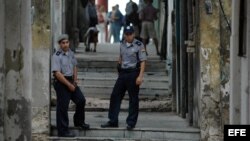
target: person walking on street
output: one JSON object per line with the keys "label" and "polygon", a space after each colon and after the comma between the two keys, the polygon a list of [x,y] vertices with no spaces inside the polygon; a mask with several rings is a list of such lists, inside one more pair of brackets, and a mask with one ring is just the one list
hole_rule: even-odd
{"label": "person walking on street", "polygon": [[125,24],[126,26],[133,25],[133,27],[135,31],[135,38],[141,41],[140,34],[141,21],[139,20],[138,5],[134,2],[131,0],[126,4],[125,12],[126,10],[125,20]]}
{"label": "person walking on street", "polygon": [[119,74],[115,84],[111,95],[109,108],[109,112],[108,116],[109,120],[107,123],[101,125],[102,128],[111,127],[118,127],[118,117],[122,100],[124,96],[126,91],[128,91],[129,97],[129,111],[128,116],[126,121],[128,130],[132,130],[136,125],[138,117],[139,107],[139,88],[143,81],[143,77],[144,73],[146,60],[147,60],[146,53],[143,43],[136,39],[135,38],[134,30],[132,26],[126,26],[124,29],[124,41],[120,45],[120,55],[118,63],[118,70]]}
{"label": "person walking on street", "polygon": [[95,3],[95,0],[89,0],[88,4],[87,5],[89,16],[89,27],[86,33],[86,38],[87,36],[86,42],[86,46],[85,50],[86,52],[90,51],[90,44],[93,43],[94,43],[94,47],[93,52],[96,52],[96,50],[98,39],[98,32],[99,32],[96,26],[98,23],[98,18],[97,11]]}
{"label": "person walking on street", "polygon": [[63,137],[74,137],[75,135],[69,131],[68,127],[69,123],[68,114],[68,107],[71,99],[76,105],[76,108],[75,113],[73,118],[74,124],[75,127],[79,127],[85,130],[90,128],[90,126],[89,125],[85,123],[85,106],[86,100],[83,94],[80,89],[77,85],[77,61],[75,57],[73,52],[69,47],[69,39],[67,34],[63,34],[59,36],[58,41],[59,46],[60,44],[60,49],[53,54],[52,59],[52,72],[54,77],[54,81],[53,85],[56,92],[57,97],[56,114],[56,121],[58,132],[58,136]]}
{"label": "person walking on street", "polygon": [[111,18],[112,20],[111,24],[112,24],[111,28],[112,27],[111,31],[114,38],[114,43],[119,43],[121,41],[120,36],[120,31],[123,25],[123,15],[119,9],[119,5],[118,4],[114,6],[115,10],[116,11],[112,12]]}
{"label": "person walking on street", "polygon": [[154,7],[153,8],[152,2],[153,4],[153,0],[145,0],[146,6],[140,11],[139,16],[139,17],[142,22],[142,27],[140,35],[143,40],[145,47],[146,49],[147,40],[150,38],[152,38],[154,42],[156,49],[156,51],[157,55],[161,55],[160,54],[158,46],[158,40],[156,34],[156,32],[154,26],[154,21],[158,19],[157,14],[160,11]]}

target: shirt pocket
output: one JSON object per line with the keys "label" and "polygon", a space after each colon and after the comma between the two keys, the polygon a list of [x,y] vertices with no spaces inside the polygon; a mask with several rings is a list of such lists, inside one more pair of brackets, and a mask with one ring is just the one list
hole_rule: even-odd
{"label": "shirt pocket", "polygon": [[73,66],[77,65],[77,62],[75,58],[73,56],[71,59],[71,63]]}
{"label": "shirt pocket", "polygon": [[136,57],[136,50],[131,50],[128,52],[128,56],[131,57]]}
{"label": "shirt pocket", "polygon": [[69,65],[70,65],[68,60],[67,59],[63,59],[62,62],[62,72],[65,73],[68,71]]}

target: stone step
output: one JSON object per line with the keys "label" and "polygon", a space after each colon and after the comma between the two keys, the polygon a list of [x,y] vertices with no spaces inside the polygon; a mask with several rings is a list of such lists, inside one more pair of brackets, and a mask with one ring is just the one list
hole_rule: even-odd
{"label": "stone step", "polygon": [[[150,111],[159,112],[170,112],[172,108],[172,98],[170,97],[160,97],[152,99],[147,98],[142,99],[140,96],[139,109],[139,111],[150,112]],[[85,110],[88,111],[108,111],[109,109],[110,100],[109,98],[105,99],[96,98],[92,97],[86,97],[86,103]],[[121,111],[128,111],[129,104],[129,100],[127,96],[122,100],[121,107]],[[71,110],[71,111],[75,109],[75,104],[71,101],[69,106],[69,110]],[[55,105],[56,107],[56,103],[52,103],[54,104],[51,104],[51,110],[54,111],[56,110]]]}
{"label": "stone step", "polygon": [[[78,59],[78,63],[79,71],[84,72],[104,72],[111,71],[115,72],[117,71],[116,67],[117,65],[117,61],[105,61],[107,60],[100,61],[86,60],[82,60]],[[148,61],[146,64],[146,66],[145,71],[158,72],[162,72],[166,71],[165,66],[166,65],[165,62],[155,61]]]}
{"label": "stone step", "polygon": [[184,139],[186,140],[179,140],[181,139],[176,140],[170,139],[144,139],[145,138],[141,139],[135,139],[129,138],[131,139],[125,138],[115,138],[105,137],[107,138],[103,137],[77,137],[71,138],[55,137],[49,137],[48,140],[51,141],[200,141],[198,140],[193,140],[195,139],[188,140]]}
{"label": "stone step", "polygon": [[[83,72],[79,72],[78,74],[79,84],[88,85],[93,85],[110,86],[114,86],[116,80],[118,76],[119,75],[115,72],[109,72],[105,74],[103,73],[84,72]],[[142,87],[147,87],[145,88],[154,87],[168,87],[168,79],[166,75],[162,75],[153,73],[145,73],[144,76],[144,80],[142,84]]]}
{"label": "stone step", "polygon": [[[112,92],[113,88],[113,86],[108,86],[90,85],[79,85],[80,89],[84,92],[85,96],[95,97],[104,98],[109,97]],[[142,96],[166,96],[171,94],[171,91],[166,87],[148,87],[150,88],[145,87],[141,87],[140,90],[139,95]]]}
{"label": "stone step", "polygon": [[[86,97],[95,97],[105,99],[105,98],[109,98],[114,86],[110,86],[92,85],[84,85],[80,84],[78,85]],[[147,98],[152,98],[162,96],[167,96],[171,95],[171,90],[169,88],[165,87],[153,87],[152,85],[147,87],[144,86],[146,85],[142,85],[140,88],[139,95],[140,97]],[[55,92],[53,86],[52,89],[52,95],[55,95]],[[129,94],[128,93],[126,90],[125,95]]]}
{"label": "stone step", "polygon": [[[90,85],[107,86],[114,86],[115,82],[116,82],[116,78],[86,78],[82,79],[79,79],[79,84],[82,85],[80,84],[86,85]],[[142,87],[148,88],[153,87],[169,87],[167,80],[165,81],[154,80],[150,80],[148,81],[144,79],[144,81],[141,86]]]}
{"label": "stone step", "polygon": [[[76,49],[76,53],[75,54],[77,58],[88,60],[108,60],[117,61],[117,59],[119,56],[120,49],[119,44],[120,43],[111,43],[113,44],[107,43],[101,44],[97,44],[97,52],[85,52],[85,48],[83,43],[80,43],[79,47]],[[156,51],[153,44],[148,44],[147,50],[148,54],[147,58],[149,59],[147,60],[160,60],[159,56],[157,54],[156,56]]]}
{"label": "stone step", "polygon": [[[98,72],[78,72],[78,75],[84,77],[89,77],[100,78],[104,78],[117,77],[118,73],[116,72],[100,72],[102,73]],[[154,79],[165,80],[167,78],[167,74],[164,72],[145,72],[144,74],[144,78],[145,80],[150,79],[148,80]]]}
{"label": "stone step", "polygon": [[[172,113],[142,112],[139,113],[138,121],[136,127],[131,131],[126,130],[126,122],[127,112],[121,112],[119,118],[119,128],[100,128],[100,125],[106,122],[108,118],[107,119],[108,112],[86,112],[86,122],[90,124],[91,129],[86,131],[73,127],[72,120],[73,116],[73,112],[69,112],[69,120],[70,118],[69,126],[71,131],[75,133],[78,136],[74,138],[67,138],[71,140],[92,139],[102,140],[106,139],[112,139],[114,140],[119,139],[124,140],[122,139],[135,140],[140,140],[144,141],[148,139],[152,140],[177,141],[189,141],[187,140],[198,141],[200,138],[200,133],[199,129],[192,127],[188,126],[188,124],[185,119],[183,119]],[[62,140],[66,138],[64,138],[60,138],[56,137],[57,134],[55,120],[55,112],[51,111],[51,129],[52,137],[48,138],[51,140],[55,140],[57,139]]]}

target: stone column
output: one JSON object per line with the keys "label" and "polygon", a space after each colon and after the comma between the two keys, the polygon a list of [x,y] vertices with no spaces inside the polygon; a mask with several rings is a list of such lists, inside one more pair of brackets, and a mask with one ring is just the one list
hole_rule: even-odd
{"label": "stone column", "polygon": [[64,26],[62,25],[63,21],[62,17],[65,16],[65,11],[61,10],[63,9],[62,6],[63,6],[62,3],[64,3],[60,0],[54,0],[49,2],[52,2],[50,3],[51,7],[51,31],[54,31],[50,34],[52,34],[52,41],[53,49],[55,50],[59,49],[59,47],[57,41],[56,41],[58,37],[62,32],[62,30],[66,30],[61,28]]}
{"label": "stone column", "polygon": [[4,119],[2,115],[5,113],[3,113],[4,109],[4,81],[5,83],[4,78],[4,10],[5,12],[4,4],[4,0],[0,0],[0,116],[1,114],[0,119],[0,140],[3,141],[4,139],[3,133],[4,135],[3,130],[4,123],[3,119]]}
{"label": "stone column", "polygon": [[220,15],[219,2],[211,0],[205,0],[212,3],[212,13],[206,12],[205,1],[200,2],[200,16],[199,22],[200,26],[199,30],[200,38],[199,36],[200,41],[199,45],[200,51],[200,74],[201,78],[200,81],[201,85],[200,86],[201,116],[201,120],[200,124],[201,134],[202,141],[216,141],[223,140],[222,136],[223,132],[221,126],[221,122],[220,99],[220,76],[221,72],[220,67],[220,58],[221,60],[220,53]]}
{"label": "stone column", "polygon": [[4,71],[5,74],[4,101],[4,140],[12,141],[16,140],[31,141],[31,103],[32,81],[32,61],[31,57],[32,52],[31,43],[31,0],[5,0],[5,32],[4,30],[5,38],[5,51],[4,62],[5,66]]}

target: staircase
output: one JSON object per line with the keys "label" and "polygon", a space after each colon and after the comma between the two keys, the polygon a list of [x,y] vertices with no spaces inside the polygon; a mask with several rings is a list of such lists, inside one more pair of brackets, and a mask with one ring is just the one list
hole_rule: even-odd
{"label": "staircase", "polygon": [[190,127],[186,121],[175,114],[171,112],[171,105],[172,103],[170,87],[168,83],[168,78],[165,71],[165,61],[159,60],[158,56],[155,56],[154,46],[148,47],[149,56],[146,65],[146,71],[144,75],[144,81],[140,88],[140,92],[139,96],[140,102],[140,109],[138,121],[136,128],[132,131],[126,131],[126,121],[128,105],[128,95],[126,94],[122,103],[119,118],[119,128],[100,128],[100,125],[108,121],[107,115],[108,117],[109,100],[113,87],[117,78],[116,64],[119,53],[119,44],[106,44],[98,45],[96,53],[90,52],[85,52],[82,43],[76,52],[76,56],[78,61],[79,69],[78,77],[80,81],[79,85],[85,96],[87,101],[86,106],[86,122],[91,125],[91,129],[86,131],[73,127],[72,117],[73,115],[74,104],[70,105],[69,117],[70,121],[70,129],[78,136],[74,138],[60,138],[56,137],[57,133],[55,119],[55,107],[51,107],[51,131],[52,135],[48,140],[65,140],[88,141],[133,141],[145,140],[174,141],[197,141],[200,139],[199,134],[199,129]]}

